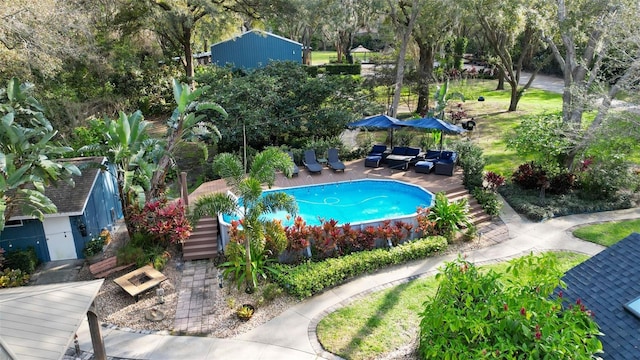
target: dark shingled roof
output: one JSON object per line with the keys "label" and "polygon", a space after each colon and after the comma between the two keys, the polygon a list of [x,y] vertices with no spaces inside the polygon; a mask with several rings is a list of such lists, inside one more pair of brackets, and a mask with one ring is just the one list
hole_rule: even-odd
{"label": "dark shingled roof", "polygon": [[595,315],[595,320],[604,336],[600,337],[604,350],[603,359],[640,359],[640,320],[624,308],[624,304],[640,296],[640,234],[634,233],[567,272],[563,278],[567,286],[563,292],[566,299],[572,304],[579,298],[587,308],[593,311]]}
{"label": "dark shingled roof", "polygon": [[[57,207],[58,211],[56,214],[45,214],[45,217],[57,216],[58,214],[79,215],[83,212],[89,196],[96,180],[98,171],[101,170],[100,165],[105,161],[106,157],[84,157],[78,158],[61,159],[61,161],[76,165],[81,171],[81,176],[73,176],[75,185],[71,185],[63,181],[58,182],[55,186],[48,186],[45,190],[45,195],[50,198]],[[23,216],[22,212],[18,209],[14,217],[18,217]]]}

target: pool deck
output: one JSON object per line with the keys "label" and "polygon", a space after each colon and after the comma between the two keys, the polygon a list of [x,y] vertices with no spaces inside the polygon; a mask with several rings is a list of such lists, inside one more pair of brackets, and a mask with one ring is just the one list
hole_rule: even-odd
{"label": "pool deck", "polygon": [[[320,174],[310,174],[304,167],[300,167],[299,175],[291,178],[287,178],[281,174],[277,175],[274,188],[286,188],[290,187],[347,181],[362,179],[391,179],[405,182],[420,186],[434,193],[441,192],[449,192],[463,187],[461,178],[462,172],[461,168],[457,166],[454,176],[437,175],[433,173],[428,174],[416,173],[413,167],[406,171],[391,169],[387,167],[372,168],[364,167],[364,159],[360,159],[348,162],[345,162],[346,168],[344,172],[340,171],[336,172],[329,168],[325,167]],[[223,179],[208,182],[203,184],[189,195],[189,203],[192,204],[198,197],[209,193],[230,190]]]}

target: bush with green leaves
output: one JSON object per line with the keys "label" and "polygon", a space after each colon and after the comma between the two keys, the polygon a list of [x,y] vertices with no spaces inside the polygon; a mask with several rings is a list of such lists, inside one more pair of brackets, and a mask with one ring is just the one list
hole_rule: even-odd
{"label": "bush with green leaves", "polygon": [[563,285],[560,279],[563,274],[553,253],[536,256],[531,255],[511,261],[504,275],[491,270],[485,273],[471,263],[462,259],[448,263],[436,277],[440,281],[436,295],[424,303],[424,309],[420,314],[419,354],[421,359],[592,359],[595,354],[602,352],[602,345],[598,337],[600,333],[591,313],[579,301],[575,304],[567,304],[560,294],[554,295],[554,289]]}
{"label": "bush with green leaves", "polygon": [[627,193],[623,192],[617,195],[612,199],[586,199],[580,196],[575,192],[563,195],[557,195],[547,196],[542,200],[539,195],[540,190],[524,190],[519,187],[512,184],[508,184],[500,188],[500,193],[508,204],[517,212],[534,221],[540,221],[559,216],[563,216],[582,213],[590,213],[630,208],[636,205],[634,197]]}
{"label": "bush with green leaves", "polygon": [[20,250],[16,250],[6,253],[5,256],[4,268],[17,270],[21,270],[25,274],[32,274],[35,270],[39,262],[36,252],[34,247],[30,247]]}
{"label": "bush with green leaves", "polygon": [[290,294],[299,298],[305,298],[342,283],[352,278],[363,274],[372,272],[385,267],[431,256],[447,249],[447,242],[444,238],[437,236],[411,241],[389,249],[378,249],[354,253],[338,258],[330,258],[320,262],[314,262],[308,261],[295,266],[281,264],[273,265],[278,271],[273,276],[273,280],[281,286]]}
{"label": "bush with green leaves", "polygon": [[469,215],[468,202],[466,197],[451,203],[444,192],[438,192],[436,196],[434,203],[427,216],[428,220],[433,222],[434,229],[436,234],[443,236],[449,241],[453,240],[456,233],[471,225]]}
{"label": "bush with green leaves", "polygon": [[482,149],[477,145],[470,141],[457,141],[452,143],[452,147],[458,154],[458,163],[463,171],[463,184],[466,188],[471,190],[477,187],[482,187],[483,183],[483,173],[486,163],[486,159],[484,158]]}
{"label": "bush with green leaves", "polygon": [[485,212],[486,213],[491,216],[498,216],[502,207],[502,203],[498,197],[498,195],[496,192],[478,187],[472,190],[471,194],[482,207]]}
{"label": "bush with green leaves", "polygon": [[580,196],[586,199],[613,199],[618,191],[632,186],[632,176],[628,165],[625,160],[623,155],[613,154],[606,158],[602,159],[588,159],[583,161],[579,172],[577,173],[580,190]]}

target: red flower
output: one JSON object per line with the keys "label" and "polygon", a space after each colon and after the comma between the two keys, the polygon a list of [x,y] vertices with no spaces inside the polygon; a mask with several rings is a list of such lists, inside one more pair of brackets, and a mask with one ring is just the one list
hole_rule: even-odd
{"label": "red flower", "polygon": [[508,311],[508,306],[505,302],[505,304],[503,304],[503,309],[504,311]]}
{"label": "red flower", "polygon": [[524,316],[526,315],[526,309],[523,307],[521,307],[520,312],[521,315]]}

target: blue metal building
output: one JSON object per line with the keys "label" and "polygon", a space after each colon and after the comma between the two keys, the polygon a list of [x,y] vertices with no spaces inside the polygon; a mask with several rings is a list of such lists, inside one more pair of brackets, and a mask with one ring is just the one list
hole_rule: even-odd
{"label": "blue metal building", "polygon": [[302,63],[302,44],[294,41],[271,33],[258,30],[252,30],[230,39],[211,45],[211,62],[219,66],[224,66],[231,64],[234,68],[251,69],[263,67],[272,61],[292,61],[298,63]]}
{"label": "blue metal building", "polygon": [[91,157],[86,158],[64,159],[81,169],[82,176],[74,176],[75,187],[65,183],[45,189],[45,193],[58,208],[58,212],[54,214],[46,214],[43,221],[19,214],[11,218],[0,235],[0,246],[6,251],[25,249],[33,246],[40,261],[47,261],[82,258],[85,244],[100,233],[103,228],[113,230],[116,225],[117,220],[123,217],[121,203],[119,198],[114,166],[108,163],[105,157]]}

